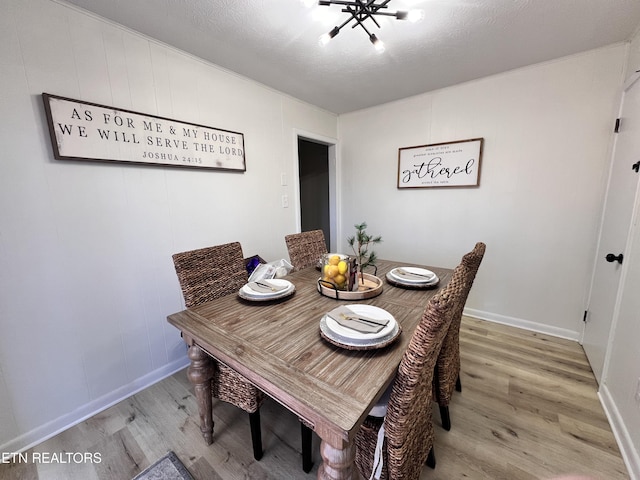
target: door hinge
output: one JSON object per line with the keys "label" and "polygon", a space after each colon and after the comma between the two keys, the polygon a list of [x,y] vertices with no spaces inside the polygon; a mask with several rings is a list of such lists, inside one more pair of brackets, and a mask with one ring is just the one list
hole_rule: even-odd
{"label": "door hinge", "polygon": [[585,322],[585,324],[587,320],[588,310],[585,310],[584,313],[583,318],[583,322]]}
{"label": "door hinge", "polygon": [[615,120],[614,133],[618,133],[619,131],[621,120],[622,119],[618,118]]}
{"label": "door hinge", "polygon": [[640,166],[640,161],[639,161],[632,165],[632,170],[633,170],[637,173],[639,172]]}

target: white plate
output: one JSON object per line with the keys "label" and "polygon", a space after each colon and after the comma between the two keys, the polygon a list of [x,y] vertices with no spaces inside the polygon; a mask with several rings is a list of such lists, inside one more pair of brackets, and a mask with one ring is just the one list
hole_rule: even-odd
{"label": "white plate", "polygon": [[290,292],[294,287],[294,286],[290,281],[282,279],[270,279],[267,281],[277,287],[283,286],[288,288],[279,290],[272,292],[262,292],[254,290],[249,287],[249,284],[245,284],[241,289],[241,293],[249,297],[259,297],[261,298],[278,296],[286,294]]}
{"label": "white plate", "polygon": [[388,336],[393,330],[397,323],[394,317],[384,309],[370,305],[362,304],[345,305],[357,315],[362,315],[377,320],[389,320],[388,324],[381,330],[375,333],[363,333],[343,326],[339,324],[333,319],[327,315],[324,316],[327,328],[340,337],[344,339],[348,339],[356,341],[369,341],[373,339],[379,339]]}
{"label": "white plate", "polygon": [[393,322],[394,327],[390,333],[384,337],[369,339],[353,339],[340,336],[328,328],[326,320],[330,318],[325,315],[322,318],[320,324],[320,330],[330,341],[341,346],[346,346],[364,348],[368,349],[379,345],[383,345],[398,336],[400,327],[397,322]]}
{"label": "white plate", "polygon": [[425,278],[421,280],[407,277],[400,274],[396,272],[397,268],[392,269],[389,273],[392,277],[400,282],[414,284],[426,284],[435,283],[438,279],[437,275],[433,272],[429,270],[416,267],[397,267],[409,273],[424,275],[429,275],[433,277],[429,278],[425,277]]}

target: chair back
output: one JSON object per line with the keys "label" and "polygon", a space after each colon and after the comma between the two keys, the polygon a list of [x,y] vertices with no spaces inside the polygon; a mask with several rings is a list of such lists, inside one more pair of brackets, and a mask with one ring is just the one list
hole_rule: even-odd
{"label": "chair back", "polygon": [[461,262],[471,270],[470,274],[471,281],[473,282],[485,253],[486,246],[483,242],[478,242],[472,251],[464,255]]}
{"label": "chair back", "polygon": [[186,307],[189,308],[214,299],[236,292],[247,282],[248,276],[245,265],[241,246],[239,242],[235,242],[174,254],[172,258],[182,291]]}
{"label": "chair back", "polygon": [[451,399],[456,384],[459,380],[460,368],[460,361],[459,338],[462,314],[471,288],[483,257],[486,247],[484,243],[478,242],[472,251],[463,256],[461,262],[454,271],[452,279],[457,276],[463,277],[464,287],[458,299],[452,315],[452,320],[437,360],[434,384],[434,396],[440,406],[447,406]]}
{"label": "chair back", "polygon": [[328,253],[323,230],[314,230],[285,236],[285,240],[287,247],[290,259],[295,271],[317,265],[319,260],[322,255]]}
{"label": "chair back", "polygon": [[[486,245],[482,242],[478,242],[472,251],[463,256],[460,265],[465,267],[464,274],[466,277],[465,284],[465,288],[459,300],[450,328],[450,332],[445,340],[445,346],[451,341],[456,345],[455,349],[459,350],[458,346],[459,342],[459,331],[463,310],[486,249]],[[447,338],[451,335],[456,337],[453,339]]]}
{"label": "chair back", "polygon": [[385,428],[388,478],[395,479],[418,479],[433,444],[432,403],[432,385],[435,363],[443,341],[449,327],[457,300],[464,288],[464,278],[459,276],[452,279],[440,293],[431,298],[402,358],[391,392],[384,424]]}

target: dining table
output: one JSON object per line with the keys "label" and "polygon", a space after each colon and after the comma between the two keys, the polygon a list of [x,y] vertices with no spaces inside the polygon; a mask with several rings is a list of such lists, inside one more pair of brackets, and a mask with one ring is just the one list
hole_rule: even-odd
{"label": "dining table", "polygon": [[[376,270],[366,270],[381,280],[381,293],[371,298],[339,299],[321,293],[318,284],[321,271],[311,266],[283,277],[296,287],[291,295],[271,301],[250,301],[238,294],[231,294],[170,315],[167,321],[179,330],[188,346],[189,365],[187,375],[194,388],[199,410],[201,431],[206,442],[211,445],[213,438],[211,382],[214,370],[213,358],[237,371],[273,399],[295,414],[319,436],[322,461],[316,478],[338,480],[361,478],[355,465],[355,435],[368,413],[393,380],[402,356],[430,298],[448,284],[453,269],[388,260],[377,260]],[[362,304],[382,308],[394,317],[401,331],[394,341],[381,348],[343,348],[321,334],[320,323],[325,314],[339,306]],[[404,287],[387,280],[387,272],[401,266],[427,268],[439,277],[438,283],[427,288]]]}

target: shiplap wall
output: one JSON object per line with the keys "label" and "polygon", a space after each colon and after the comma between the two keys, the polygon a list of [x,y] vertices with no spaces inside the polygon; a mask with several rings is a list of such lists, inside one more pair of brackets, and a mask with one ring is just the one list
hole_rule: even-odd
{"label": "shiplap wall", "polygon": [[[257,254],[271,260],[286,258],[284,235],[296,231],[294,208],[281,208],[281,194],[295,195],[292,185],[280,185],[281,172],[293,177],[296,147],[294,131],[305,131],[332,139],[337,136],[336,116],[59,2],[44,0],[1,0],[0,11],[0,117],[4,119],[0,134],[0,399],[0,451],[13,451],[40,440],[120,399],[186,364],[185,347],[177,331],[166,322],[166,316],[182,308],[182,299],[170,255],[176,252],[232,241],[241,241],[246,255]],[[44,92],[243,133],[245,137],[247,173],[120,164],[54,161],[40,95]]]}
{"label": "shiplap wall", "polygon": [[[377,247],[379,255],[453,267],[478,240],[487,243],[487,251],[464,311],[481,318],[578,340],[583,329],[582,316],[587,304],[613,144],[613,127],[626,74],[639,70],[640,39],[637,35],[631,45],[616,45],[509,72],[339,117],[341,149],[343,176],[343,226],[368,219],[371,233],[381,234],[385,241]],[[640,416],[634,395],[640,381],[640,325],[637,314],[639,237],[637,224],[634,242],[624,258],[629,269],[608,355],[608,364],[599,393],[632,478],[640,478]],[[485,139],[479,188],[461,188],[396,190],[398,148],[477,137]],[[367,198],[384,198],[384,202],[357,200]]]}
{"label": "shiplap wall", "polygon": [[[582,316],[588,291],[608,171],[613,127],[623,75],[626,45],[620,44],[528,67],[338,117],[341,146],[343,177],[350,183],[343,190],[343,225],[367,220],[371,233],[382,234],[384,241],[377,249],[382,258],[396,252],[401,259],[454,267],[478,240],[487,243],[486,255],[468,301],[469,311],[480,317],[578,340],[582,327]],[[451,188],[397,189],[398,148],[467,139],[484,137],[484,145],[479,188]],[[371,196],[372,201],[357,201]]]}

